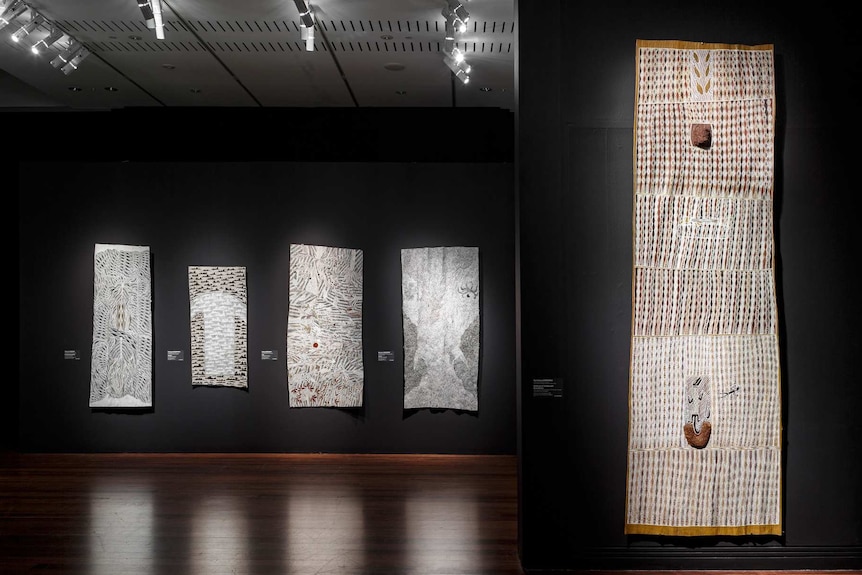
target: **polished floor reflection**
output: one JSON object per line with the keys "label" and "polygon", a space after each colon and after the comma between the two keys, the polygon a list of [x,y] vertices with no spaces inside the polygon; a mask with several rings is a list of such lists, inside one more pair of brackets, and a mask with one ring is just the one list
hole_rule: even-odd
{"label": "polished floor reflection", "polygon": [[516,461],[513,456],[273,454],[1,454],[0,467],[0,573],[9,574],[40,572],[56,574],[137,575],[304,574],[523,575],[516,553],[517,521]]}

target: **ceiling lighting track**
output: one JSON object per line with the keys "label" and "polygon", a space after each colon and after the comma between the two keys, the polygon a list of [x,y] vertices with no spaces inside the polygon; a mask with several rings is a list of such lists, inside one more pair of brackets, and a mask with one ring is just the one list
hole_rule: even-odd
{"label": "ceiling lighting track", "polygon": [[29,8],[22,0],[8,0],[2,4],[2,8],[0,8],[0,29],[3,29],[20,16]]}
{"label": "ceiling lighting track", "polygon": [[444,56],[444,62],[451,71],[454,77],[464,84],[469,83],[472,68],[465,60],[463,52],[456,45],[456,35],[465,33],[467,29],[466,25],[470,18],[469,13],[459,0],[447,0],[447,6],[443,8],[442,15],[446,18],[443,48]]}
{"label": "ceiling lighting track", "polygon": [[15,23],[17,27],[10,37],[13,42],[29,45],[31,53],[37,55],[54,50],[58,52],[50,61],[51,65],[67,75],[75,71],[90,52],[82,43],[64,31],[31,6],[22,0],[0,0],[0,30],[4,29]]}

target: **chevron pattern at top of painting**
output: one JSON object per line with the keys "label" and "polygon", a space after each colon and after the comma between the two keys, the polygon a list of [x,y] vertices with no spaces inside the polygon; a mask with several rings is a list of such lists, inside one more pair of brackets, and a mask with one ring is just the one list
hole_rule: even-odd
{"label": "chevron pattern at top of painting", "polygon": [[94,256],[93,337],[89,407],[130,408],[152,406],[152,317],[150,255],[149,247],[106,244],[95,244]]}
{"label": "chevron pattern at top of painting", "polygon": [[629,393],[629,435],[625,532],[631,534],[682,535],[781,534],[781,436],[779,355],[774,260],[773,220],[775,109],[773,46],[639,40],[637,44],[633,242],[632,336]]}
{"label": "chevron pattern at top of painting", "polygon": [[287,358],[289,401],[290,407],[361,407],[363,402],[364,372],[362,349],[363,261],[363,251],[358,249],[298,244],[291,244],[290,249],[289,305],[287,329]]}
{"label": "chevron pattern at top of painting", "polygon": [[401,250],[402,272],[402,297],[405,361],[404,372],[404,409],[443,408],[471,411],[478,411],[478,375],[480,342],[479,283],[479,260],[477,247],[430,247]]}

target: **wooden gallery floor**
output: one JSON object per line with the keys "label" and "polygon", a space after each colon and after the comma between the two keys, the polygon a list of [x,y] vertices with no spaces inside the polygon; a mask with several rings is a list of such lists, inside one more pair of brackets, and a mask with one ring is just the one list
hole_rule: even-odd
{"label": "wooden gallery floor", "polygon": [[[515,456],[272,454],[30,454],[0,453],[0,575],[31,573],[89,575],[524,575],[517,557],[517,484]],[[813,572],[785,572],[781,575],[809,575]]]}
{"label": "wooden gallery floor", "polygon": [[25,573],[114,575],[327,574],[467,574],[521,575],[516,549],[517,509],[516,459],[512,456],[366,455],[288,454],[4,454],[0,455],[0,575]]}

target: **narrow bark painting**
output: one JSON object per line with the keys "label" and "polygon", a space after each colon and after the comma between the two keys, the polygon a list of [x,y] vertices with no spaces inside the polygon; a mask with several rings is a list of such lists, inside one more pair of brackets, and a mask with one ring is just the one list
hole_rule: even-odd
{"label": "narrow bark painting", "polygon": [[150,251],[148,246],[96,244],[94,254],[93,336],[89,406],[95,408],[143,408],[152,406],[152,319]]}
{"label": "narrow bark painting", "polygon": [[478,379],[480,346],[479,259],[477,247],[430,247],[401,249],[403,326],[404,334],[404,409],[436,408],[478,411]]}
{"label": "narrow bark painting", "polygon": [[248,388],[246,268],[242,267],[200,266],[190,266],[188,272],[190,305],[192,386],[222,386],[242,388]]}
{"label": "narrow bark painting", "polygon": [[290,246],[289,305],[287,328],[287,361],[289,400],[289,407],[361,407],[363,401],[364,371],[362,347],[363,261],[363,251],[358,249],[298,244]]}
{"label": "narrow bark painting", "polygon": [[632,323],[629,380],[629,438],[625,534],[680,536],[781,535],[782,443],[780,361],[774,235],[775,77],[773,45],[711,44],[700,42],[638,40],[637,53],[633,218]]}

